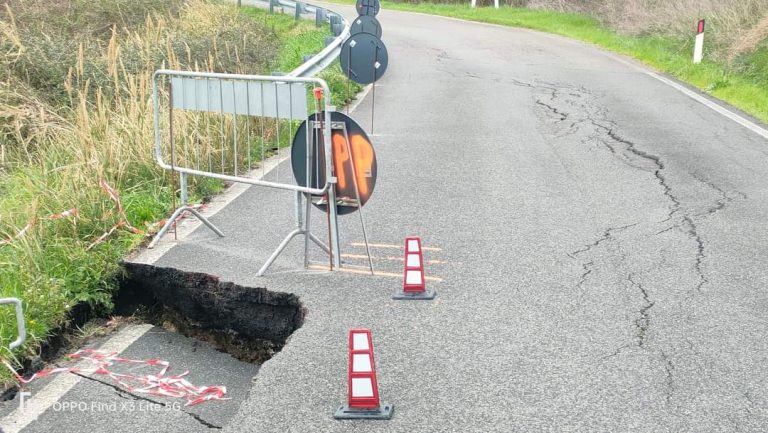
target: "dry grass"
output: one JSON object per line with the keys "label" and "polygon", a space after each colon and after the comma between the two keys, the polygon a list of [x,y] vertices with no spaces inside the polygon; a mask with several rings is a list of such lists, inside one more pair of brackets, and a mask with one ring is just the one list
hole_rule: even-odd
{"label": "dry grass", "polygon": [[731,59],[755,49],[768,35],[768,0],[680,0],[670,1],[648,0],[528,0],[526,6],[533,8],[553,9],[561,11],[589,13],[619,32],[634,34],[656,34],[689,39],[695,31],[696,22],[701,18],[707,19],[708,40],[714,43],[710,52],[718,59]]}
{"label": "dry grass", "polygon": [[[247,12],[227,3],[210,0],[7,0],[0,2],[0,241],[13,236],[29,222],[35,222],[24,236],[5,246],[0,242],[0,296],[20,297],[24,301],[30,344],[12,354],[5,348],[16,333],[11,309],[0,308],[0,358],[23,358],[36,352],[36,343],[67,320],[67,312],[78,303],[88,303],[98,309],[109,310],[120,258],[144,237],[122,231],[90,250],[88,245],[121,219],[115,205],[99,186],[101,177],[120,193],[129,224],[139,228],[167,216],[175,192],[169,174],[159,169],[153,158],[153,117],[150,91],[152,72],[162,67],[223,72],[266,73],[283,61],[282,44],[308,32],[319,47],[326,34],[309,23],[294,23],[292,17]],[[221,185],[202,179],[193,181],[193,199],[198,199]],[[77,207],[78,217],[50,220],[46,216]],[[8,376],[6,371],[0,371],[0,385]]]}
{"label": "dry grass", "polygon": [[745,32],[738,38],[736,40],[728,54],[729,63],[733,62],[733,60],[742,55],[755,51],[760,46],[762,42],[768,39],[768,15],[766,15],[756,24],[751,28]]}
{"label": "dry grass", "polygon": [[[559,11],[583,13],[593,16],[612,29],[626,34],[671,36],[682,39],[689,39],[693,36],[698,19],[703,18],[707,19],[707,30],[710,52],[716,60],[732,60],[738,56],[753,51],[768,35],[768,0],[499,0],[502,5]],[[469,0],[434,0],[435,3],[456,4],[468,4]],[[478,0],[478,5],[483,6],[491,5],[493,0]],[[402,0],[403,3],[425,3],[420,0]]]}

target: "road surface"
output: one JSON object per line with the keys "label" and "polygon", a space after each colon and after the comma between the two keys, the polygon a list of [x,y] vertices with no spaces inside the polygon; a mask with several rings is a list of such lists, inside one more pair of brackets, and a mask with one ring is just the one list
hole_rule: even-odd
{"label": "road surface", "polygon": [[[376,191],[364,210],[372,243],[398,246],[406,235],[420,234],[426,246],[427,273],[439,295],[431,302],[392,301],[391,296],[401,282],[398,277],[298,272],[301,242],[296,241],[263,279],[254,276],[257,269],[292,226],[292,194],[252,187],[212,219],[229,235],[220,239],[202,228],[161,258],[158,264],[212,273],[238,283],[298,294],[309,312],[304,326],[295,332],[284,349],[261,367],[246,400],[222,402],[240,407],[222,430],[229,432],[562,432],[760,432],[768,430],[768,295],[766,289],[768,238],[768,143],[764,137],[704,105],[626,61],[591,46],[542,33],[384,10],[379,16],[391,63],[376,88],[374,138],[379,164]],[[382,400],[396,406],[392,421],[363,422],[335,421],[331,415],[346,396],[346,331],[354,327],[372,328]],[[359,220],[354,215],[341,218],[342,249],[348,262],[363,266]],[[399,274],[401,249],[373,248],[377,270]],[[370,93],[351,115],[370,131]],[[290,179],[287,164],[272,176]],[[331,6],[353,19],[352,7]],[[326,221],[314,218],[322,238]]]}

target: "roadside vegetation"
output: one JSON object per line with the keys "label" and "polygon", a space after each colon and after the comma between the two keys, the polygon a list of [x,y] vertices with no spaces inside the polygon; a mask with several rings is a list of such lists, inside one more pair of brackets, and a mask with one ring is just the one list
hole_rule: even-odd
{"label": "roadside vegetation", "polygon": [[[669,1],[647,0],[501,0],[502,7],[498,10],[494,9],[492,0],[478,0],[478,8],[471,9],[469,0],[449,1],[431,3],[415,1],[384,1],[381,6],[386,9],[412,11],[544,31],[588,42],[637,59],[660,71],[667,73],[739,108],[764,122],[768,122],[768,3],[764,0],[683,0]],[[707,20],[704,61],[701,65],[692,65],[693,41],[697,22],[701,17]],[[347,3],[351,0],[336,0]]]}
{"label": "roadside vegetation", "polygon": [[[0,357],[16,362],[36,355],[40,342],[68,320],[69,312],[77,305],[85,305],[106,315],[112,307],[112,297],[119,274],[118,261],[156,230],[158,221],[168,216],[175,193],[169,174],[158,168],[153,158],[153,125],[151,98],[151,73],[162,67],[186,70],[268,74],[272,71],[289,71],[300,64],[304,55],[318,52],[329,34],[327,26],[318,30],[310,20],[296,23],[292,17],[213,0],[6,0],[0,3],[0,240],[0,296],[20,297],[24,302],[29,338],[23,349],[9,353],[7,344],[16,337],[15,319],[11,308],[0,307]],[[197,202],[224,189],[220,182],[192,178],[191,195]],[[340,106],[348,99],[346,82],[337,66],[323,74],[335,90],[335,103]],[[11,379],[8,372],[0,366],[0,388]]]}

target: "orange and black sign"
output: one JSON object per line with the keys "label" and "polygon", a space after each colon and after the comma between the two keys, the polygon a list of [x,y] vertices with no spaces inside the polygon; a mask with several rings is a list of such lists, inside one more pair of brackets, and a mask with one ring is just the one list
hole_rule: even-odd
{"label": "orange and black sign", "polygon": [[[331,139],[334,175],[337,179],[336,189],[337,211],[340,215],[351,213],[368,201],[371,196],[375,186],[377,171],[376,155],[370,140],[365,132],[353,119],[339,112],[331,112],[332,130]],[[303,122],[297,130],[292,143],[291,161],[294,177],[298,185],[306,186],[309,173],[309,186],[313,188],[322,188],[326,181],[323,129],[320,121],[324,120],[324,113],[309,116],[308,121]],[[325,197],[320,197],[313,203],[319,208],[324,210],[327,202]],[[307,159],[308,149],[311,150],[312,158]],[[307,123],[313,125],[308,130]]]}

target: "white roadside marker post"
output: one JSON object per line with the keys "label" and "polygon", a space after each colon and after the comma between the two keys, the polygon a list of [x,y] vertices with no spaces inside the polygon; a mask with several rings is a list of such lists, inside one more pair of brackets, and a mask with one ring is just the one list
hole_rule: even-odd
{"label": "white roadside marker post", "polygon": [[695,42],[693,60],[693,64],[700,64],[703,58],[704,28],[705,30],[705,19],[698,20],[697,33],[695,38]]}
{"label": "white roadside marker post", "polygon": [[471,0],[471,8],[475,8],[476,6],[476,0]]}
{"label": "white roadside marker post", "polygon": [[495,9],[499,9],[499,0],[494,0],[494,5]]}

